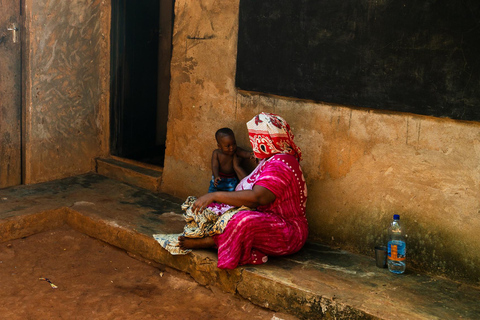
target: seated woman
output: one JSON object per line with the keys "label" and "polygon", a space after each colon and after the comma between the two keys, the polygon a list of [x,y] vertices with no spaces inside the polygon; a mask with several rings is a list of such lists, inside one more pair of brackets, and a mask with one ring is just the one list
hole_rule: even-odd
{"label": "seated woman", "polygon": [[280,116],[269,113],[261,113],[247,123],[250,141],[256,158],[262,159],[254,171],[240,182],[234,192],[215,192],[206,194],[198,198],[191,207],[194,212],[201,212],[207,207],[220,207],[225,204],[237,207],[245,206],[256,209],[236,213],[228,222],[223,233],[218,235],[197,239],[181,236],[178,238],[181,249],[190,249],[218,247],[218,268],[233,269],[239,265],[250,264],[260,264],[267,261],[267,255],[276,256],[286,255],[294,253],[301,249],[307,239],[308,227],[305,212],[307,197],[307,190],[303,174],[299,164],[301,157],[301,151],[293,141],[293,135],[288,124]]}

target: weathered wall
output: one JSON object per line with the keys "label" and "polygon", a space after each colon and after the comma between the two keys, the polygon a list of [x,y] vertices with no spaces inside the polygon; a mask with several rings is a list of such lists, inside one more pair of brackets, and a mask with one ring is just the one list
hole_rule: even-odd
{"label": "weathered wall", "polygon": [[166,155],[162,191],[178,196],[199,195],[207,191],[210,177],[210,155],[215,146],[214,133],[219,127],[230,126],[235,132],[240,146],[249,147],[245,123],[258,112],[265,111],[279,113],[289,122],[304,153],[303,169],[308,183],[309,199],[307,207],[311,239],[320,241],[361,253],[373,255],[373,246],[385,243],[385,231],[394,213],[398,213],[407,229],[408,265],[425,271],[480,283],[480,205],[479,201],[480,157],[480,124],[399,113],[390,113],[238,92],[234,85],[238,15],[238,0],[202,0],[198,1],[176,0],[171,89]]}
{"label": "weathered wall", "polygon": [[92,171],[92,158],[107,154],[108,148],[109,56],[110,2],[97,0],[93,1],[79,0],[66,1],[56,0],[25,0],[25,54],[24,59],[27,63],[25,67],[25,79],[26,83],[24,119],[24,171],[25,183],[34,183],[61,178]]}

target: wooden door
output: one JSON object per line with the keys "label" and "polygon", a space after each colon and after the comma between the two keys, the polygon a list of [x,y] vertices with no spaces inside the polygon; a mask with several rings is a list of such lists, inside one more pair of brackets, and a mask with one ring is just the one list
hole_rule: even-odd
{"label": "wooden door", "polygon": [[17,185],[21,184],[21,76],[21,50],[20,25],[21,21],[20,16],[20,5],[21,1],[15,0],[0,0],[0,107],[0,188]]}

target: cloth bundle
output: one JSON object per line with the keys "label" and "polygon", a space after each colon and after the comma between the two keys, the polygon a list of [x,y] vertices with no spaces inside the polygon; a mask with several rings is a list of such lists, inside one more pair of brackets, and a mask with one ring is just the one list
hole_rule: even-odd
{"label": "cloth bundle", "polygon": [[189,196],[181,207],[185,212],[183,216],[186,222],[183,233],[179,234],[154,234],[153,237],[159,244],[173,255],[184,255],[192,251],[190,249],[182,250],[179,246],[178,237],[183,235],[188,238],[201,238],[223,233],[226,226],[231,217],[240,211],[251,210],[245,206],[239,207],[231,207],[222,213],[217,211],[210,207],[208,207],[198,214],[195,214],[192,209],[193,204],[197,198],[193,196]]}

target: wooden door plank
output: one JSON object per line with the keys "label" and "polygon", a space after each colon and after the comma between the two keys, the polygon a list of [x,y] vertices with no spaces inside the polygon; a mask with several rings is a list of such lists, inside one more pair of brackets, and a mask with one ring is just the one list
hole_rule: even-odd
{"label": "wooden door plank", "polygon": [[0,188],[21,184],[21,47],[20,30],[16,32],[16,42],[14,42],[14,31],[8,29],[14,27],[20,29],[20,2],[15,0],[0,0],[0,36]]}

